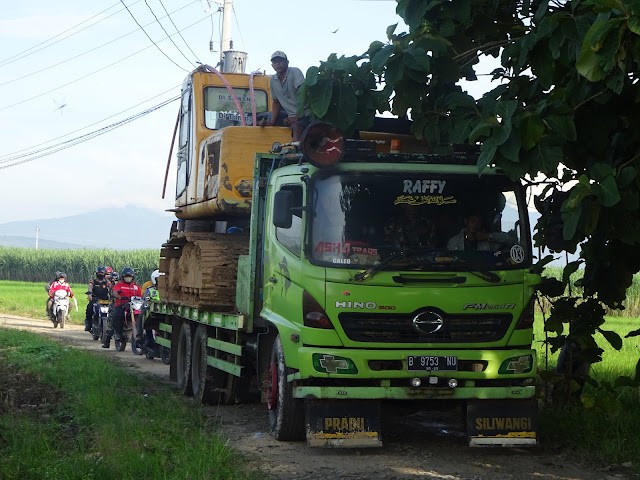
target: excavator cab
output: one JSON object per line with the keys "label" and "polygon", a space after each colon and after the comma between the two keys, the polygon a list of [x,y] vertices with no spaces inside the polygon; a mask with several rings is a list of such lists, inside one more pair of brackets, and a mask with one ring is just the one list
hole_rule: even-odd
{"label": "excavator cab", "polygon": [[181,219],[200,219],[206,217],[248,216],[250,205],[254,155],[255,151],[268,151],[273,143],[290,141],[290,129],[274,127],[257,127],[258,114],[268,111],[271,103],[269,88],[270,77],[262,74],[220,73],[207,66],[201,66],[190,74],[185,80],[182,87],[177,151],[176,216]]}

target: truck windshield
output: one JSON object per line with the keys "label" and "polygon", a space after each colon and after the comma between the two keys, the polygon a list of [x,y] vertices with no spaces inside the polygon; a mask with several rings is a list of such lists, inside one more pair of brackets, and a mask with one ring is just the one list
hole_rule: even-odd
{"label": "truck windshield", "polygon": [[366,268],[385,263],[381,267],[386,270],[451,271],[480,271],[524,268],[531,263],[531,247],[527,211],[522,187],[501,175],[456,175],[412,173],[413,174],[349,174],[314,177],[311,190],[312,213],[310,239],[310,260],[315,264],[349,268]]}
{"label": "truck windshield", "polygon": [[[219,129],[229,126],[237,126],[242,125],[242,120],[234,100],[226,87],[206,87],[204,91],[205,124],[208,129]],[[252,110],[250,92],[249,88],[234,88],[234,92],[238,100],[242,107],[247,125],[252,125]],[[261,90],[254,90],[256,113],[267,111],[267,95],[265,91]]]}

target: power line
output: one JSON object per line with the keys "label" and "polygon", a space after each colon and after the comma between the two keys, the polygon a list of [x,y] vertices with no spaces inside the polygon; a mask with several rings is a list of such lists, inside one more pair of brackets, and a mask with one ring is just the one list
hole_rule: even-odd
{"label": "power line", "polygon": [[176,30],[187,47],[191,52],[196,60],[200,63],[198,57],[186,41],[180,32],[180,31],[173,21],[169,13],[165,7],[162,1],[163,0],[159,0],[159,2],[164,10],[166,14],[166,17],[169,18],[169,19]]}
{"label": "power line", "polygon": [[[84,79],[106,69],[142,52],[152,47],[152,45],[149,45],[125,57],[95,71],[64,84],[39,94],[15,103],[1,107],[0,106],[0,111],[2,111],[17,106],[32,100],[43,96],[49,93],[53,92]],[[183,31],[194,26],[199,23],[207,19],[207,17],[203,17],[203,18],[184,28]],[[164,41],[166,39],[163,39],[158,42]],[[179,66],[183,70],[188,71]]]}
{"label": "power line", "polygon": [[56,91],[67,86],[75,83],[86,78],[104,70],[131,57],[136,55],[152,47],[151,45],[146,47],[125,57],[88,74],[71,81],[67,83],[31,97],[15,103],[1,107],[0,106],[0,111],[2,111],[22,104],[40,97],[52,92]]}
{"label": "power line", "polygon": [[245,43],[240,26],[237,14],[235,10],[235,8],[232,3],[232,8],[234,16],[240,37],[244,48],[246,44]]}
{"label": "power line", "polygon": [[[74,29],[92,19],[117,6],[117,3],[82,22],[32,47],[12,56],[0,61],[0,67],[2,67],[40,51],[58,43],[91,27],[115,15],[124,10],[124,8],[87,26],[70,34],[63,38],[41,48],[37,49],[36,48]],[[136,0],[132,5],[132,6],[141,1],[142,0]],[[33,49],[35,51],[28,52]]]}
{"label": "power line", "polygon": [[[147,99],[139,103],[117,113],[104,118],[93,123],[72,131],[49,140],[31,146],[8,154],[0,155],[0,164],[11,162],[17,159],[38,153],[47,149],[48,147],[39,150],[31,150],[38,147],[55,141],[91,127],[110,119],[139,106],[169,92],[179,89],[182,85],[178,85],[161,93]],[[21,154],[21,152],[25,152],[29,150],[33,151],[27,153]]]}
{"label": "power line", "polygon": [[12,167],[32,161],[58,152],[64,150],[102,135],[151,113],[173,102],[178,100],[181,96],[176,96],[152,107],[120,121],[84,135],[65,141],[53,146],[45,152],[6,165],[0,166],[0,170]]}
{"label": "power line", "polygon": [[[40,73],[47,72],[52,68],[53,68],[73,60],[118,41],[138,31],[138,28],[123,35],[103,44],[57,63],[46,67],[43,67],[35,71],[13,79],[0,84],[2,86],[9,84]],[[197,0],[195,0],[172,12],[175,13],[197,2]],[[152,21],[144,26],[147,27],[155,22]]]}
{"label": "power line", "polygon": [[179,68],[183,70],[188,72],[189,71],[185,69],[179,65],[168,56],[151,38],[144,29],[139,23],[135,17],[129,9],[124,2],[124,0],[120,0],[121,2],[125,7],[135,22],[147,37],[160,52],[170,61]]}
{"label": "power line", "polygon": [[148,0],[145,0],[145,3],[152,14],[156,20],[158,24],[162,29],[171,42],[185,59],[195,68],[196,66],[182,51],[176,44],[166,30],[152,9],[147,1]]}

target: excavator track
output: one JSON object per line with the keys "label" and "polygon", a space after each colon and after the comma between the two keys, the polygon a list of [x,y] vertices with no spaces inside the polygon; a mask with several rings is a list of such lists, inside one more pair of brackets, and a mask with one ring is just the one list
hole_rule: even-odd
{"label": "excavator track", "polygon": [[213,232],[194,232],[190,233],[174,233],[161,249],[160,272],[165,274],[159,277],[158,285],[160,297],[168,301],[197,308],[207,308],[222,312],[231,312],[235,310],[236,300],[236,288],[238,261],[238,256],[249,254],[249,236],[212,233]]}

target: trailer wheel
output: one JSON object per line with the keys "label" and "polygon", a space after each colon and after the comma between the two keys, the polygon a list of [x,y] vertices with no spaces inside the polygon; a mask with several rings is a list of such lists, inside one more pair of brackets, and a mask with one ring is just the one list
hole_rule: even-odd
{"label": "trailer wheel", "polygon": [[207,329],[205,325],[199,325],[196,330],[193,342],[192,353],[191,388],[196,402],[203,403],[218,403],[219,397],[212,387],[214,369],[208,365],[207,360]]}
{"label": "trailer wheel", "polygon": [[304,423],[304,404],[302,400],[293,398],[293,384],[287,381],[287,375],[293,373],[291,369],[285,366],[284,351],[279,334],[275,340],[270,354],[269,375],[267,383],[267,404],[269,412],[269,421],[271,433],[275,439],[282,441],[295,440],[301,440],[305,438]]}
{"label": "trailer wheel", "polygon": [[191,327],[189,323],[184,322],[181,327],[178,340],[176,368],[177,372],[177,387],[183,395],[189,396],[193,394],[191,380],[192,344]]}
{"label": "trailer wheel", "polygon": [[[207,360],[207,331],[205,326],[201,324],[196,331],[193,344],[192,367],[192,387],[196,401],[204,403],[226,405],[236,403],[240,403],[246,400],[247,394],[246,382],[245,378],[239,378],[231,374],[208,365]],[[230,360],[230,355],[224,354],[221,359],[226,360]]]}

